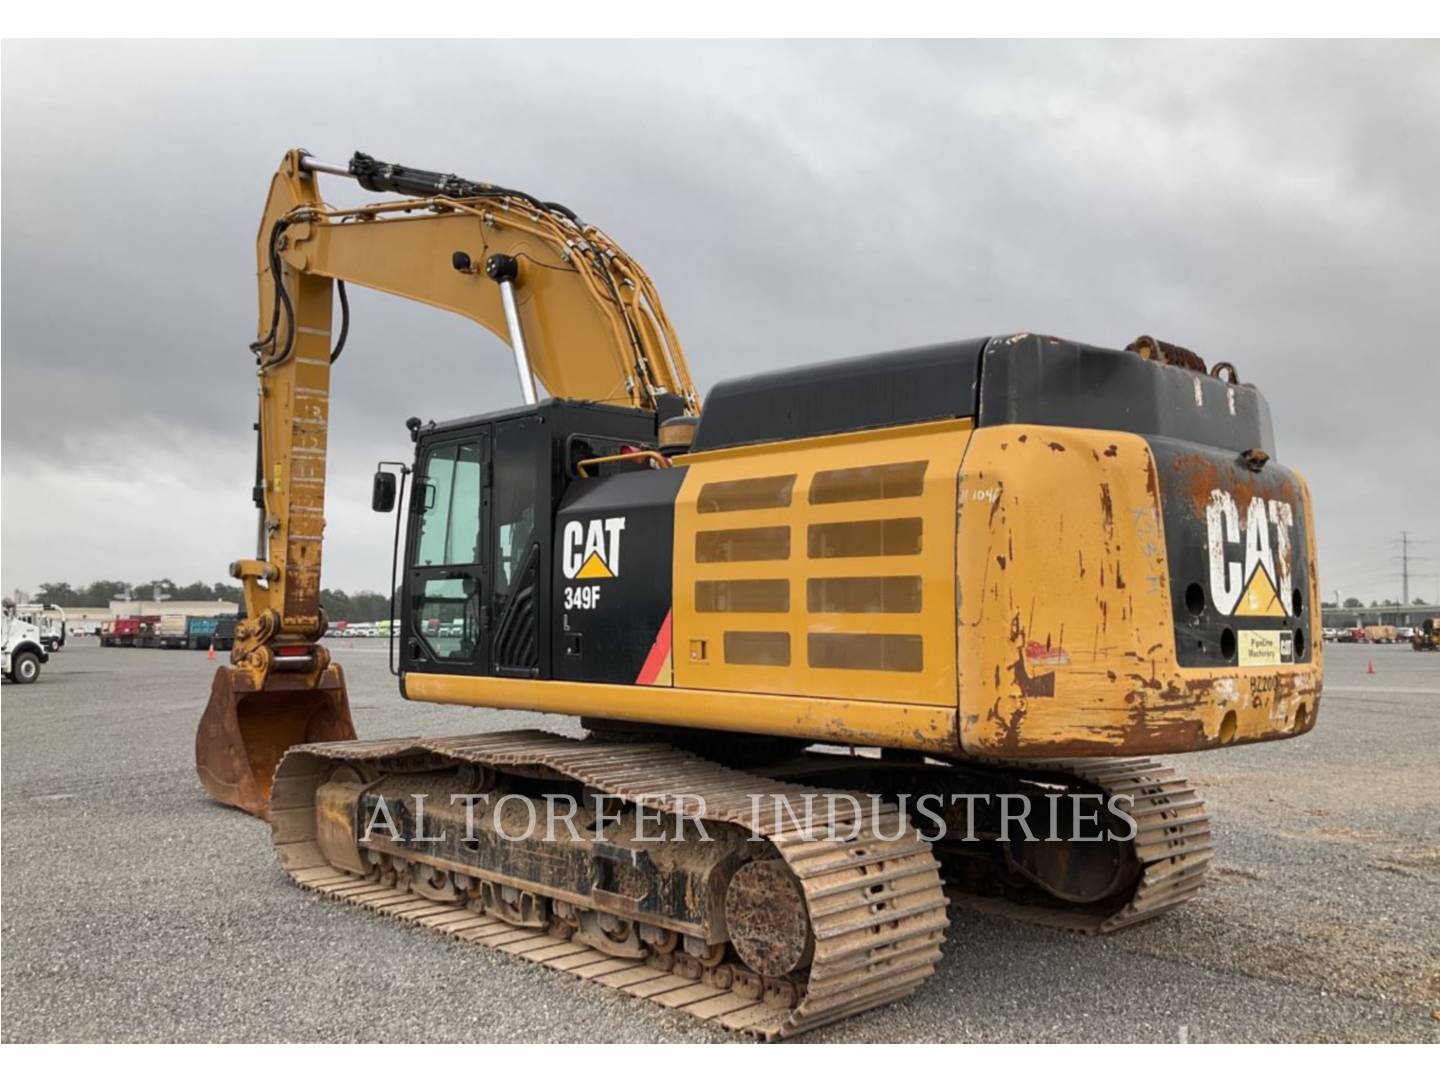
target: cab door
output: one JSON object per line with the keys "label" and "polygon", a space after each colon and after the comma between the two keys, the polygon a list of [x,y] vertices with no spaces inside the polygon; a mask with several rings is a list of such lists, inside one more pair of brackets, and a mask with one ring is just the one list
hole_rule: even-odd
{"label": "cab door", "polygon": [[412,671],[460,674],[489,674],[491,617],[488,544],[490,505],[489,477],[491,454],[491,432],[488,424],[464,432],[446,435],[423,447],[412,494],[410,540],[407,546],[404,669]]}
{"label": "cab door", "polygon": [[548,641],[548,608],[545,597],[551,519],[547,486],[551,465],[550,434],[539,416],[529,415],[498,421],[494,424],[492,470],[494,495],[489,526],[493,542],[489,595],[494,615],[494,630],[491,644],[492,674],[515,678],[544,678],[548,655],[542,657],[540,641]]}

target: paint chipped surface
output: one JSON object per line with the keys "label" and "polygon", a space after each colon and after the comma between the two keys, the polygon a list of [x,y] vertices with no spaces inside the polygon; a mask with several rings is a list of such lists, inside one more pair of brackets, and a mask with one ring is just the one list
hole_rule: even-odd
{"label": "paint chipped surface", "polygon": [[1026,661],[1032,664],[1056,664],[1063,665],[1069,663],[1069,655],[1063,647],[1044,642],[1030,641],[1025,645],[1024,656]]}
{"label": "paint chipped surface", "polygon": [[[1173,753],[1291,736],[1310,729],[1317,715],[1321,676],[1318,664],[1293,664],[1283,671],[1182,667],[1177,663],[1170,582],[1155,460],[1144,438],[1112,432],[1010,427],[974,433],[960,488],[995,493],[979,506],[962,501],[957,564],[964,590],[960,604],[959,673],[962,746],[969,752],[1015,758]],[[1213,484],[1197,499],[1204,477],[1195,477],[1184,494],[1203,515]],[[1264,515],[1269,516],[1270,479],[1247,473],[1260,496]],[[1292,483],[1288,491],[1308,515],[1309,506]],[[1051,443],[1065,445],[1072,453],[1054,453]]]}

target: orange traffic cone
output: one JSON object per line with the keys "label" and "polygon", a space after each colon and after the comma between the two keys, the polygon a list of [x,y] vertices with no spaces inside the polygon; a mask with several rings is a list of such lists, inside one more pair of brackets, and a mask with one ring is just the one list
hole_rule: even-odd
{"label": "orange traffic cone", "polygon": [[1372,675],[1376,673],[1374,668],[1373,661],[1370,661],[1367,666],[1367,674]]}
{"label": "orange traffic cone", "polygon": [[213,639],[209,646],[207,654],[207,660],[216,660],[216,654]]}

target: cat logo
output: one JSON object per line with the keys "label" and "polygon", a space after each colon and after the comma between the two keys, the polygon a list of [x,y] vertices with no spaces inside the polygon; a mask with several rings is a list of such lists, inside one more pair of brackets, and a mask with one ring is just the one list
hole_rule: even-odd
{"label": "cat logo", "polygon": [[562,567],[565,578],[574,580],[618,578],[620,571],[620,547],[626,519],[622,517],[598,518],[585,522],[573,520],[565,524],[562,541]]}
{"label": "cat logo", "polygon": [[1227,491],[1216,489],[1210,492],[1206,515],[1211,601],[1220,614],[1244,617],[1280,617],[1292,615],[1291,530],[1295,522],[1291,504],[1275,499],[1251,498],[1245,513],[1243,529],[1237,500]]}

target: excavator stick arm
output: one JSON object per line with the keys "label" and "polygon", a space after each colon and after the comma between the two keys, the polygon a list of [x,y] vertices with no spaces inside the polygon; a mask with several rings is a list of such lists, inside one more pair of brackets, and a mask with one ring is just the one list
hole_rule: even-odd
{"label": "excavator stick arm", "polygon": [[[465,316],[511,345],[527,400],[534,400],[536,378],[554,396],[655,409],[662,394],[680,399],[683,411],[697,414],[700,406],[683,355],[648,274],[607,236],[565,207],[511,189],[393,165],[357,153],[345,166],[328,165],[294,149],[286,154],[272,181],[257,237],[258,335],[253,345],[259,378],[256,556],[231,563],[231,574],[242,581],[246,608],[227,667],[218,672],[196,739],[197,773],[215,799],[267,817],[271,778],[283,752],[295,743],[355,739],[341,670],[319,643],[326,629],[320,602],[330,374],[349,327],[331,344],[336,282],[348,323],[344,284],[360,285]],[[320,198],[319,173],[347,175],[366,190],[401,195],[403,199],[339,209]]]}

